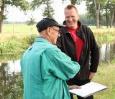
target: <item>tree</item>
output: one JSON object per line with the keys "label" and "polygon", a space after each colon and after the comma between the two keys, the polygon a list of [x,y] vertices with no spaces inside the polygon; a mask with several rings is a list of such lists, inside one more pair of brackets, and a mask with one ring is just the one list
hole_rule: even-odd
{"label": "tree", "polygon": [[0,95],[1,99],[4,99],[6,87],[7,77],[6,78],[6,73],[5,69],[7,65],[7,63],[1,63],[0,68],[0,87],[1,85],[0,90]]}
{"label": "tree", "polygon": [[5,9],[7,6],[7,5],[19,7],[21,9],[25,11],[26,10],[29,8],[29,3],[25,0],[0,0],[0,34],[2,31],[2,25],[4,18],[4,13]]}
{"label": "tree", "polygon": [[51,6],[51,2],[48,0],[46,0],[45,4],[46,3],[45,11],[44,9],[43,16],[45,16],[51,18],[53,18],[54,12],[53,8]]}
{"label": "tree", "polygon": [[31,25],[35,24],[35,20],[32,16],[28,22],[27,20],[27,25]]}
{"label": "tree", "polygon": [[[79,4],[84,0],[70,0],[71,4],[76,5],[74,4]],[[67,0],[63,0],[61,1],[65,1]]]}
{"label": "tree", "polygon": [[96,25],[98,29],[100,26],[100,21],[101,15],[100,11],[104,8],[103,7],[105,4],[107,0],[86,0],[86,4],[88,12],[90,16],[90,17],[94,17],[95,20],[96,18]]}
{"label": "tree", "polygon": [[[107,27],[109,23],[110,24],[113,25],[114,23],[115,17],[114,19],[115,13],[114,15],[115,11],[114,8],[115,10],[115,0],[83,0],[86,1],[86,4],[89,16],[94,18],[95,20],[96,18],[96,25],[98,29],[100,26],[101,21],[103,24],[104,22],[104,15],[106,18],[105,17],[106,20],[106,25]],[[94,13],[95,12],[97,13]]]}
{"label": "tree", "polygon": [[14,73],[14,72],[11,74],[8,73],[9,68],[8,67],[9,63],[8,65],[8,62],[2,62],[0,65],[0,99],[22,99],[23,90],[23,86],[22,77],[19,72],[19,75],[18,73]]}
{"label": "tree", "polygon": [[40,5],[44,4],[46,0],[33,0],[31,4],[31,9],[34,9],[40,7]]}
{"label": "tree", "polygon": [[44,16],[52,18],[54,14],[54,11],[52,7],[51,6],[51,2],[52,4],[51,0],[33,0],[31,4],[32,9],[34,9],[40,7],[40,5],[44,5],[45,7],[45,11],[44,9],[43,16]]}
{"label": "tree", "polygon": [[100,21],[99,23],[100,19],[100,9],[101,5],[99,1],[100,0],[93,0],[94,2],[96,14],[96,25],[98,29],[100,26]]}
{"label": "tree", "polygon": [[115,23],[115,1],[113,0],[108,0],[108,1],[105,7],[106,11],[106,23],[108,27],[108,18],[109,16],[110,23],[110,27],[112,27]]}

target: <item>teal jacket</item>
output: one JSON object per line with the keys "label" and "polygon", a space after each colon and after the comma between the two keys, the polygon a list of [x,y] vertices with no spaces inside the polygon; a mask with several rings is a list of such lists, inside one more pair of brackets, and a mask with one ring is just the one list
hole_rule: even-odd
{"label": "teal jacket", "polygon": [[68,89],[68,87],[65,81],[75,76],[75,74],[79,71],[80,67],[78,63],[76,62],[71,61],[71,59],[57,48],[57,46],[53,45],[45,39],[38,37],[33,44],[33,45],[26,50],[21,59],[21,69],[23,77],[24,87],[24,99],[70,99],[70,95]]}

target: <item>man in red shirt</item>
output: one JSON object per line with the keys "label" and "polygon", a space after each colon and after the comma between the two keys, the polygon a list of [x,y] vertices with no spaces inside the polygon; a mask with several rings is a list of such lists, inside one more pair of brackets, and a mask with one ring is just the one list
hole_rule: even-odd
{"label": "man in red shirt", "polygon": [[[79,73],[73,78],[68,81],[67,80],[68,85],[77,85],[79,86],[88,83],[94,76],[97,70],[98,65],[99,61],[99,49],[94,37],[93,33],[90,28],[80,23],[82,22],[79,21],[79,17],[77,8],[73,5],[69,5],[65,8],[64,12],[65,16],[65,26],[60,29],[61,35],[60,33],[60,37],[58,39],[57,46],[65,53],[72,58],[72,60],[76,61],[80,64],[81,68]],[[83,97],[78,96],[78,99],[93,99],[93,96],[90,96],[86,98],[81,98]],[[71,99],[73,99],[73,95],[71,95]]]}

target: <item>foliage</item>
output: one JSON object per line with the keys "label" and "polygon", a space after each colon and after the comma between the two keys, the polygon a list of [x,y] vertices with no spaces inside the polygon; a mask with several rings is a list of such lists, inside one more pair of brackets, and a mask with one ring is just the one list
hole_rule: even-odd
{"label": "foliage", "polygon": [[108,29],[102,28],[104,29],[92,29],[92,31],[93,31],[97,41],[99,44],[105,43],[109,43],[112,42],[110,43],[115,42],[115,29]]}
{"label": "foliage", "polygon": [[1,85],[0,90],[0,95],[1,99],[22,99],[23,88],[22,79],[21,75],[19,74],[12,73],[11,75],[8,71],[8,63],[7,62],[3,62],[2,64],[1,62],[0,69],[0,87]]}
{"label": "foliage", "polygon": [[46,5],[45,9],[43,13],[43,16],[47,17],[52,18],[54,14],[54,10],[53,9],[51,6],[51,2],[48,0],[46,0],[45,6]]}
{"label": "foliage", "polygon": [[80,15],[80,22],[84,24],[92,26],[91,25],[95,26],[93,25],[95,25],[95,21],[94,18],[90,17],[88,17],[90,16],[86,14],[82,15],[84,14]]}
{"label": "foliage", "polygon": [[1,32],[2,28],[2,23],[4,18],[2,17],[4,17],[4,13],[5,9],[8,5],[13,6],[19,7],[21,9],[25,11],[25,10],[29,9],[29,3],[25,0],[1,0],[0,5],[0,34],[2,31]]}
{"label": "foliage", "polygon": [[25,0],[5,0],[4,3],[5,1],[5,5],[9,5],[19,7],[23,10],[27,10],[29,6],[29,3]]}
{"label": "foliage", "polygon": [[[0,60],[5,60],[13,58],[14,59],[18,59],[28,46],[29,46],[33,43],[34,39],[38,34],[37,35],[35,30],[31,30],[34,29],[35,29],[35,27],[22,24],[18,25],[20,24],[15,24],[15,29],[13,35],[12,33],[11,24],[5,24],[3,28],[4,28],[4,33],[0,35],[0,53],[3,53],[1,54],[0,55]],[[101,43],[106,43],[115,42],[115,30],[114,28],[110,28],[108,29],[105,27],[100,27],[103,29],[96,29],[98,28],[91,26],[93,27],[90,27],[94,33],[95,36],[98,43],[101,45]],[[21,31],[19,30],[23,30],[23,32]]]}
{"label": "foliage", "polygon": [[[13,37],[11,37],[11,39],[5,42],[0,43],[1,54],[5,52],[12,53],[16,53],[18,51],[16,50],[21,50],[16,48],[18,47],[17,46],[20,48],[21,47],[21,43],[20,42],[16,42],[18,41]],[[2,50],[3,49],[5,50]]]}
{"label": "foliage", "polygon": [[[34,33],[33,35],[25,36],[27,37],[18,38],[15,36],[13,36],[8,39],[6,40],[8,41],[2,42],[0,44],[0,60],[5,60],[14,59],[18,59],[25,50],[26,49],[33,43],[36,36]],[[16,42],[19,41],[21,42]]]}
{"label": "foliage", "polygon": [[[84,0],[70,0],[71,4],[75,5],[76,3],[79,4]],[[67,0],[63,0],[61,1],[65,1]]]}
{"label": "foliage", "polygon": [[31,4],[31,9],[33,9],[38,8],[38,7],[46,2],[46,0],[33,0]]}
{"label": "foliage", "polygon": [[42,5],[46,6],[45,7],[43,14],[43,16],[52,18],[54,14],[54,11],[51,5],[52,1],[51,3],[51,0],[33,0],[31,4],[31,8],[34,9],[40,7]]}
{"label": "foliage", "polygon": [[103,22],[105,18],[106,23],[105,21],[104,26],[106,24],[108,27],[108,20],[110,25],[110,26],[114,25],[114,21],[115,19],[114,15],[115,11],[114,8],[115,10],[114,6],[115,8],[115,1],[113,0],[83,0],[86,1],[86,4],[88,12],[89,17],[91,17],[96,20],[94,21],[97,22],[97,25],[101,23],[103,23]]}
{"label": "foliage", "polygon": [[27,25],[31,25],[35,24],[35,20],[32,16],[28,22],[27,20]]}

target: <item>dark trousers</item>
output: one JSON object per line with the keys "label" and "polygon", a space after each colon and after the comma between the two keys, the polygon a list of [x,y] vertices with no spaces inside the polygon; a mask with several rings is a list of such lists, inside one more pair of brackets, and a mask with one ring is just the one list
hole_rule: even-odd
{"label": "dark trousers", "polygon": [[[77,80],[76,85],[79,85],[80,86],[85,84],[89,82],[90,82],[89,78],[88,80]],[[93,99],[93,95],[90,96],[86,98],[83,98],[79,96],[77,96],[77,99]],[[73,97],[73,94],[70,94],[71,98],[71,99],[75,99]]]}
{"label": "dark trousers", "polygon": [[[93,95],[90,96],[86,98],[83,98],[79,96],[77,96],[77,99],[93,99]],[[75,99],[73,97],[73,94],[70,94],[71,98],[71,99]]]}

